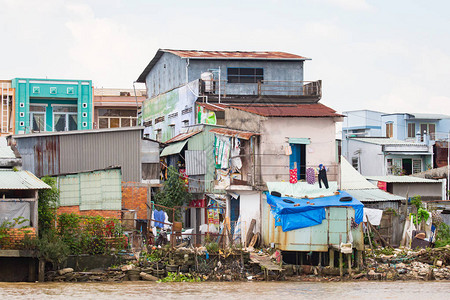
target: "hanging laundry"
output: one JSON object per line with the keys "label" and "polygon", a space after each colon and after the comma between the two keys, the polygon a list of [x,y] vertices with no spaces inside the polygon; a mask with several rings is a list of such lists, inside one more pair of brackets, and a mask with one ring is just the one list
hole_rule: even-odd
{"label": "hanging laundry", "polygon": [[235,172],[241,169],[242,167],[242,162],[240,156],[239,158],[240,150],[240,140],[237,138],[233,138],[232,141],[233,141],[232,145],[231,154],[232,159],[231,160],[231,166],[234,172]]}
{"label": "hanging laundry", "polygon": [[322,182],[327,190],[329,186],[328,187],[327,173],[327,169],[323,164],[319,164],[318,173],[318,177],[319,187],[322,188],[321,182]]}
{"label": "hanging laundry", "polygon": [[153,218],[155,221],[155,227],[159,228],[163,228],[164,226],[165,216],[165,212],[162,210],[154,210],[153,213]]}
{"label": "hanging laundry", "polygon": [[314,184],[315,182],[315,173],[313,168],[307,168],[306,171],[306,180],[308,184]]}
{"label": "hanging laundry", "polygon": [[298,181],[297,172],[297,168],[294,168],[289,170],[290,176],[289,182],[293,184],[297,183]]}

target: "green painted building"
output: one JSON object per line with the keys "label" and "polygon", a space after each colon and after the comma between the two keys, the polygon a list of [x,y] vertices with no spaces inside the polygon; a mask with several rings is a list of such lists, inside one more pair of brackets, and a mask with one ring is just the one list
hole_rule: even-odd
{"label": "green painted building", "polygon": [[15,134],[38,132],[81,130],[92,129],[93,117],[93,112],[92,81],[88,80],[71,80],[49,79],[16,78],[12,80],[12,85],[15,90]]}

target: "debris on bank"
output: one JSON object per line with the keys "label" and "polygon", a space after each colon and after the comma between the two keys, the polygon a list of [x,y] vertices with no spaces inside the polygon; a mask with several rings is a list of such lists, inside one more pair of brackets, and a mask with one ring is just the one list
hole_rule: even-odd
{"label": "debris on bank", "polygon": [[342,278],[337,268],[307,265],[289,265],[283,264],[278,251],[271,253],[270,249],[251,252],[239,249],[220,250],[216,252],[208,252],[205,247],[172,249],[157,248],[148,253],[140,253],[138,261],[133,254],[124,257],[125,263],[119,266],[114,266],[104,269],[97,269],[86,272],[77,272],[70,268],[47,272],[45,281],[74,282],[115,282],[144,280],[157,282],[237,281],[289,280],[294,281],[327,281],[362,280],[450,280],[450,244],[445,247],[413,251],[405,249],[382,248],[366,252],[365,266],[362,270],[352,269],[350,275],[346,267]]}

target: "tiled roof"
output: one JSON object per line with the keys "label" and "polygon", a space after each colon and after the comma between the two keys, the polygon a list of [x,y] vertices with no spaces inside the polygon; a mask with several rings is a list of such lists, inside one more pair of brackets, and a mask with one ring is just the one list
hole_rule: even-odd
{"label": "tiled roof", "polygon": [[251,104],[233,105],[229,107],[264,116],[269,117],[341,117],[342,115],[336,113],[336,111],[322,104],[318,103],[312,104]]}
{"label": "tiled roof", "polygon": [[309,58],[289,53],[276,51],[214,51],[192,50],[181,50],[163,49],[159,49],[162,51],[171,53],[180,57],[184,58],[221,59],[272,59],[305,60]]}
{"label": "tiled roof", "polygon": [[236,137],[247,140],[249,140],[251,136],[258,135],[259,135],[259,133],[244,131],[237,130],[226,128],[214,128],[209,131],[220,135],[222,135]]}

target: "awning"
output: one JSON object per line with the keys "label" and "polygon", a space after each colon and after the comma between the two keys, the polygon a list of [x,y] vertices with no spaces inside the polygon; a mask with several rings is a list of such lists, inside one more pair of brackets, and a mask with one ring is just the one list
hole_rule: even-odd
{"label": "awning", "polygon": [[233,137],[237,137],[245,140],[249,140],[252,136],[257,135],[259,135],[259,133],[244,131],[231,129],[225,128],[213,128],[215,129],[211,129],[210,132],[221,135]]}
{"label": "awning", "polygon": [[185,140],[183,141],[171,144],[169,146],[165,147],[161,153],[160,157],[172,155],[180,153],[183,148],[187,142],[187,140]]}
{"label": "awning", "polygon": [[433,155],[433,153],[431,152],[402,152],[388,151],[387,150],[386,155],[404,155],[409,156],[426,155]]}
{"label": "awning", "polygon": [[289,143],[292,144],[304,144],[309,145],[311,143],[309,138],[289,138]]}

